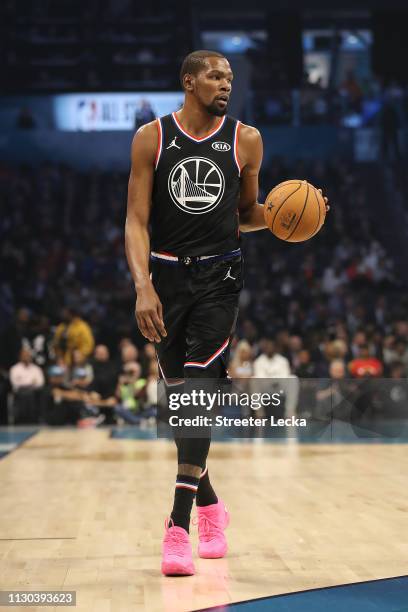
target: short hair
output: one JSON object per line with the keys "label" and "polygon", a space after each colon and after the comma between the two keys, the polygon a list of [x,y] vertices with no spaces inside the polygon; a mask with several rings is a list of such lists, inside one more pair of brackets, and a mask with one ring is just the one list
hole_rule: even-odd
{"label": "short hair", "polygon": [[210,57],[216,57],[226,59],[225,56],[220,53],[215,51],[205,50],[198,50],[193,52],[192,52],[184,58],[181,69],[180,74],[180,82],[183,89],[184,89],[184,82],[183,82],[185,74],[191,74],[196,75],[202,70],[206,67],[205,60]]}

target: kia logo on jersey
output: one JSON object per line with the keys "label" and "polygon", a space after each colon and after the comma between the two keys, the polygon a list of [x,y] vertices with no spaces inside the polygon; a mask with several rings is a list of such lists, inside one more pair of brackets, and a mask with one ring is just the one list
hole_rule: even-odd
{"label": "kia logo on jersey", "polygon": [[231,147],[228,143],[224,142],[218,141],[213,143],[212,144],[212,148],[217,151],[227,151],[231,150]]}

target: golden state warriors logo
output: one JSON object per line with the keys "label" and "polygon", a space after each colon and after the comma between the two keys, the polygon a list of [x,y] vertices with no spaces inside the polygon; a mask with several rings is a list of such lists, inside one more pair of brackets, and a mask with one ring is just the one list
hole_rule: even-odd
{"label": "golden state warriors logo", "polygon": [[168,188],[172,199],[178,208],[189,214],[204,214],[209,212],[215,208],[220,202],[224,192],[225,184],[224,176],[218,166],[212,161],[206,158],[200,157],[191,157],[183,160],[173,167],[170,173],[168,181]]}

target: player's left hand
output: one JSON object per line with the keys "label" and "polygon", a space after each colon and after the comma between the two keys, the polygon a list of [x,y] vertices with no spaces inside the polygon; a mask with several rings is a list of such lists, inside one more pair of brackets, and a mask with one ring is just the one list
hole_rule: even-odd
{"label": "player's left hand", "polygon": [[318,189],[318,190],[320,193],[322,195],[326,205],[326,211],[327,213],[330,209],[330,205],[328,203],[328,198],[324,196],[323,197],[322,191],[322,189]]}

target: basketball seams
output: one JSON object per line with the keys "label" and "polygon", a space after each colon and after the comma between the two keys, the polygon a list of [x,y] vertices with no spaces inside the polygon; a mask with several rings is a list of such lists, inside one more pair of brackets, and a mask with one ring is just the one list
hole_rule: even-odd
{"label": "basketball seams", "polygon": [[297,184],[303,182],[300,180],[287,180],[289,181],[284,181],[275,186],[270,192],[269,195],[271,195],[278,189],[283,187],[284,186],[292,184]]}
{"label": "basketball seams", "polygon": [[309,183],[306,182],[307,190],[306,196],[302,211],[296,224],[292,231],[285,239],[285,240],[289,240],[293,235],[297,229],[299,225],[307,205],[309,194]]}
{"label": "basketball seams", "polygon": [[315,229],[311,234],[306,240],[308,240],[315,235],[318,230],[319,230],[320,226],[321,211],[320,208],[320,202],[318,198],[316,189],[313,187],[314,194],[317,202],[318,208],[318,219],[317,224]]}
{"label": "basketball seams", "polygon": [[298,186],[294,191],[289,194],[279,206],[275,213],[270,230],[273,233],[274,224],[278,214],[280,210],[287,200],[302,187],[302,182],[298,181]]}
{"label": "basketball seams", "polygon": [[325,208],[323,211],[323,218],[321,222],[320,219],[321,214],[322,216],[322,211],[321,202],[318,195],[316,188],[314,188],[315,194],[317,200],[319,212],[319,224],[315,231],[314,232],[308,239],[314,236],[321,228],[324,223],[325,219]]}

